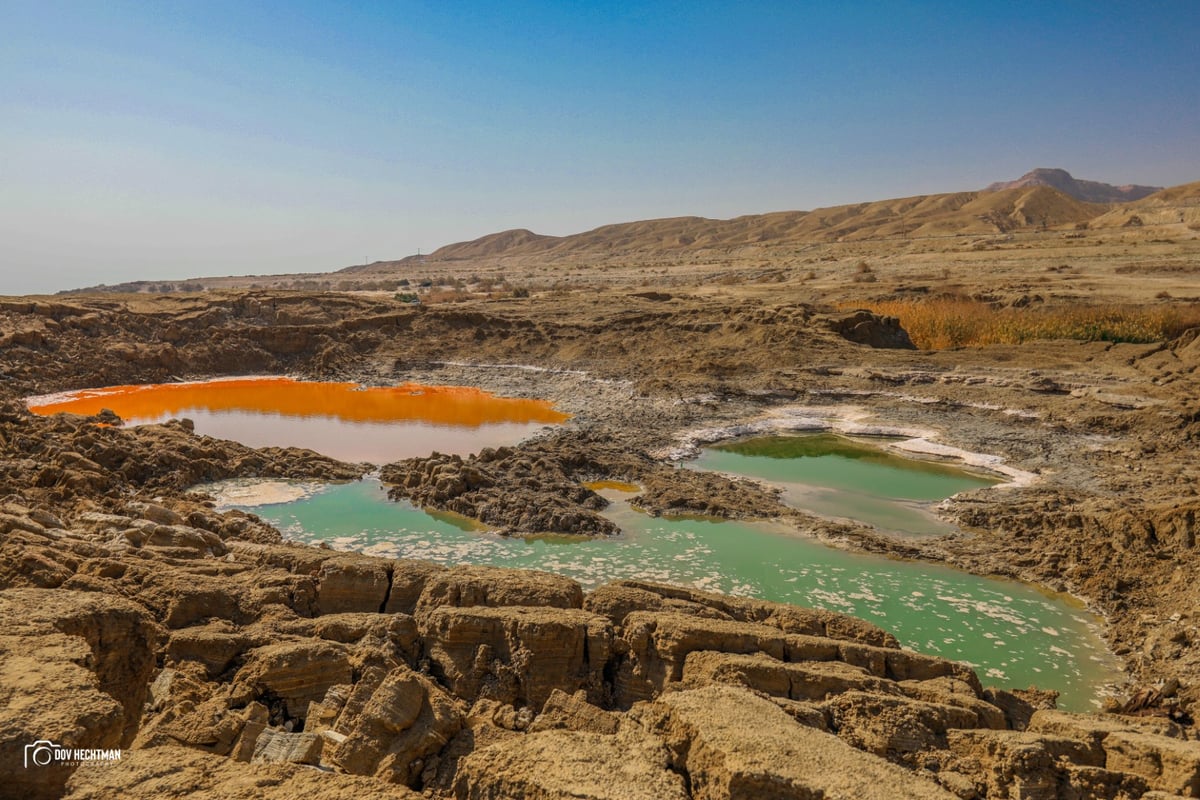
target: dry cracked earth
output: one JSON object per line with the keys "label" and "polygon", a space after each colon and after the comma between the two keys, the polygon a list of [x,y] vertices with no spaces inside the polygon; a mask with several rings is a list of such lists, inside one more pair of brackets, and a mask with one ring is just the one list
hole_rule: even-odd
{"label": "dry cracked earth", "polygon": [[[800,283],[724,291],[608,285],[457,305],[413,307],[384,296],[240,290],[185,296],[88,296],[0,300],[0,795],[28,798],[642,798],[1159,798],[1200,796],[1200,745],[1192,719],[1200,690],[1196,566],[1200,343],[1194,330],[1161,345],[1049,342],[936,352],[909,350],[897,321],[833,308]],[[474,516],[511,533],[552,530],[603,535],[602,499],[580,484],[601,479],[637,482],[640,506],[652,512],[777,518],[835,545],[932,560],[1076,593],[1107,619],[1107,639],[1129,674],[1104,714],[1057,712],[1050,696],[1021,687],[984,687],[968,667],[901,649],[886,630],[844,615],[624,580],[588,591],[554,574],[388,560],[297,545],[249,514],[219,511],[191,485],[231,477],[358,478],[367,468],[292,449],[254,449],[195,435],[186,421],[126,429],[113,416],[38,418],[24,409],[23,396],[85,387],[247,374],[282,374],[383,384],[405,380],[471,384],[508,394],[547,397],[574,416],[569,424],[521,445],[464,458],[434,457],[390,464],[382,474],[395,495]],[[775,420],[800,406],[816,414],[924,430],[939,443],[997,457],[1037,478],[1028,485],[960,494],[942,510],[961,530],[929,541],[899,543],[868,528],[824,521],[787,508],[762,485],[671,467],[694,431]],[[25,768],[24,746],[41,738],[75,748],[123,748],[120,762]]]}

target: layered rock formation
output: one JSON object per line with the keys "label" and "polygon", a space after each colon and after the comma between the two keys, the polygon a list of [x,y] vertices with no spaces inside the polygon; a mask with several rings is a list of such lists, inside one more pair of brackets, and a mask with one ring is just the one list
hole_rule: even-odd
{"label": "layered rock formation", "polygon": [[[969,667],[900,649],[891,635],[869,623],[839,614],[632,581],[613,582],[588,593],[568,579],[542,573],[475,567],[446,568],[224,537],[220,550],[131,541],[69,518],[51,530],[33,520],[42,513],[12,508],[0,555],[6,563],[35,550],[60,568],[39,572],[43,589],[10,572],[0,593],[0,641],[7,699],[0,721],[5,743],[0,782],[32,797],[150,796],[166,790],[198,797],[281,797],[296,791],[331,797],[404,797],[405,787],[437,798],[793,798],[1148,797],[1200,795],[1200,744],[1167,720],[1038,711],[1016,695],[982,687]],[[40,737],[74,747],[126,747],[120,762],[26,769],[19,749]],[[203,588],[214,574],[228,580],[231,602],[216,602]]]}

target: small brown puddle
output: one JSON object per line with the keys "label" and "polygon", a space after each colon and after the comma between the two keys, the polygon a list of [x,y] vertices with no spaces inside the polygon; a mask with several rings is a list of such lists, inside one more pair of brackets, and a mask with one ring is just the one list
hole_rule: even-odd
{"label": "small brown puddle", "polygon": [[382,463],[432,452],[457,453],[475,452],[483,447],[514,443],[543,425],[561,423],[569,417],[542,400],[498,397],[475,387],[408,385],[389,387],[362,387],[353,383],[304,382],[286,378],[244,378],[195,383],[117,386],[28,399],[30,410],[42,416],[65,412],[90,416],[108,408],[130,424],[158,423],[174,417],[192,418],[198,433],[230,439],[252,446],[303,446],[344,460]]}
{"label": "small brown puddle", "polygon": [[641,491],[641,487],[636,484],[613,480],[601,480],[583,483],[584,487],[596,492],[605,490],[609,490],[627,493],[635,493]]}

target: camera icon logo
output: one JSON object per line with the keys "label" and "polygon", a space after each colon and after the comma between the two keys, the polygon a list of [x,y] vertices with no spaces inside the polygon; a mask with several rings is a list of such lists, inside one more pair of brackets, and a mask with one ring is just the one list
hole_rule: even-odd
{"label": "camera icon logo", "polygon": [[33,743],[25,745],[24,750],[24,765],[27,769],[31,766],[39,766],[43,767],[48,765],[55,759],[55,750],[60,747],[49,740],[38,740]]}

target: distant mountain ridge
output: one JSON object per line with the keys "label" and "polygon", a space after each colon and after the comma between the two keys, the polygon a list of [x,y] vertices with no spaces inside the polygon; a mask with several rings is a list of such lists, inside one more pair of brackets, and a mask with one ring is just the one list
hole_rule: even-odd
{"label": "distant mountain ridge", "polygon": [[[622,222],[564,236],[541,235],[526,229],[507,230],[440,247],[433,252],[351,266],[328,272],[217,278],[195,278],[185,281],[132,281],[113,286],[100,285],[66,292],[196,291],[210,287],[291,285],[315,282],[315,278],[356,281],[408,276],[413,266],[439,262],[502,264],[508,259],[552,265],[566,260],[577,265],[617,263],[627,259],[752,257],[772,247],[792,248],[794,254],[821,243],[970,236],[1053,231],[1068,232],[1162,226],[1200,231],[1200,181],[1174,186],[1130,201],[1097,203],[1080,200],[1063,190],[1035,180],[1021,187],[983,190],[907,197],[798,211],[782,211],[716,220],[694,216]],[[1087,181],[1077,181],[1063,170],[1034,170],[1021,180],[1042,176],[1065,177],[1077,186],[1100,186],[1119,191],[1148,191],[1154,187],[1114,187]]]}
{"label": "distant mountain ridge", "polygon": [[697,251],[711,249],[863,240],[904,236],[983,235],[1075,225],[1111,215],[1110,224],[1122,224],[1134,212],[1113,206],[1157,199],[1160,188],[1136,185],[1118,186],[1073,178],[1067,170],[1038,168],[1016,181],[995,183],[983,190],[900,198],[799,211],[781,211],[722,220],[697,217],[683,217],[623,222],[564,236],[540,235],[526,229],[507,230],[444,246],[424,256],[345,268],[339,272],[357,274],[387,271],[412,260],[447,261],[517,257],[603,257],[632,253]]}
{"label": "distant mountain ridge", "polygon": [[1058,168],[1036,168],[1014,181],[992,183],[984,191],[998,191],[1036,186],[1048,186],[1084,202],[1097,203],[1122,203],[1141,199],[1162,190],[1163,187],[1136,185],[1127,185],[1117,186],[1101,182],[1077,179],[1064,169]]}
{"label": "distant mountain ridge", "polygon": [[1037,185],[1006,190],[965,192],[909,197],[800,211],[781,211],[722,220],[697,217],[681,217],[617,223],[566,236],[546,236],[522,228],[494,233],[472,240],[446,245],[426,255],[343,268],[339,274],[380,273],[414,261],[464,261],[483,258],[534,257],[608,257],[622,254],[676,252],[784,245],[802,245],[817,242],[870,240],[875,238],[944,236],[957,234],[980,235],[1075,224],[1097,217],[1110,209],[1110,205],[1082,202],[1052,187]]}

